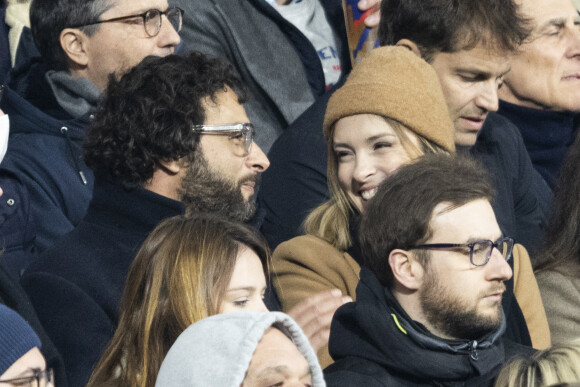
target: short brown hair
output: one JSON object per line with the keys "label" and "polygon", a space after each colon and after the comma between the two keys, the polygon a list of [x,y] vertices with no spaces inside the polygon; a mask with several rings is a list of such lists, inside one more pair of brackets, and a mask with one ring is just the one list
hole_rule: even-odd
{"label": "short brown hair", "polygon": [[443,52],[450,53],[473,48],[482,43],[485,47],[508,52],[516,52],[531,32],[530,21],[523,16],[515,0],[473,0],[469,1],[453,0],[382,0],[381,5],[381,18],[379,26],[379,39],[381,45],[395,45],[400,39],[407,39],[413,41],[418,47],[423,58],[429,63],[436,53]]}
{"label": "short brown hair", "polygon": [[361,221],[359,236],[365,264],[371,269],[384,286],[392,287],[393,275],[387,259],[393,249],[408,249],[427,240],[432,233],[430,223],[434,209],[439,203],[446,202],[450,203],[450,208],[455,208],[477,199],[492,199],[493,191],[488,173],[476,162],[465,157],[440,154],[431,154],[423,157],[414,163],[404,166],[394,175],[384,181],[369,204]]}

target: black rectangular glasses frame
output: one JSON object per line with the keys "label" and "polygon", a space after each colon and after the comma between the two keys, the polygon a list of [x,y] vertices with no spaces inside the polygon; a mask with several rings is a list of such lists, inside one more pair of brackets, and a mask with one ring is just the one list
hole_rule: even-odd
{"label": "black rectangular glasses frame", "polygon": [[[469,247],[470,251],[470,262],[476,266],[483,266],[487,264],[491,256],[494,247],[503,254],[506,261],[510,259],[513,251],[514,240],[509,237],[503,237],[494,242],[490,240],[482,240],[461,244],[447,243],[425,244],[412,247],[409,249],[445,249],[465,247]],[[480,264],[474,262],[474,251],[476,251],[476,247],[482,248],[482,244],[487,249],[484,263],[478,263]],[[503,245],[507,244],[507,249],[504,253]]]}

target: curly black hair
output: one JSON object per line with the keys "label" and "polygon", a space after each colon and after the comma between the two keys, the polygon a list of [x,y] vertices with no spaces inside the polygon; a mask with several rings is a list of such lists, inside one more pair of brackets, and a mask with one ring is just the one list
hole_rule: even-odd
{"label": "curly black hair", "polygon": [[89,127],[84,146],[85,163],[94,171],[96,178],[112,178],[120,183],[127,189],[141,187],[151,179],[161,160],[178,160],[187,156],[193,158],[196,152],[200,136],[192,131],[192,125],[203,124],[206,115],[201,99],[208,97],[215,101],[216,92],[224,91],[227,86],[235,92],[241,104],[247,100],[247,90],[231,65],[217,59],[211,59],[198,52],[192,52],[185,56],[148,57],[118,80],[111,76],[107,90],[99,106],[94,120]]}

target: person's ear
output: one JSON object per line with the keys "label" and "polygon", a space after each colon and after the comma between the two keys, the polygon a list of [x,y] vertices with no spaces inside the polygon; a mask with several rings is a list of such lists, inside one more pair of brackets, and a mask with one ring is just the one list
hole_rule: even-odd
{"label": "person's ear", "polygon": [[179,173],[184,166],[182,161],[184,160],[180,159],[178,160],[160,160],[159,163],[161,168],[165,170],[168,174],[175,175]]}
{"label": "person's ear", "polygon": [[422,59],[422,55],[420,50],[416,43],[408,39],[401,39],[394,45],[404,47],[408,49],[416,55]]}
{"label": "person's ear", "polygon": [[390,254],[388,259],[395,281],[396,281],[409,290],[417,290],[422,286],[424,275],[424,268],[410,251],[399,249],[395,249]]}
{"label": "person's ear", "polygon": [[80,67],[87,67],[89,59],[88,52],[88,37],[80,29],[74,28],[66,28],[61,31],[60,37],[60,45],[70,61]]}

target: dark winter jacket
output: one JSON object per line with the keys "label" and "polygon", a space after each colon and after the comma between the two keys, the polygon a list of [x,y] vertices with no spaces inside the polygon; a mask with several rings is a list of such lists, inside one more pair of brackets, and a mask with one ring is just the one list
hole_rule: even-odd
{"label": "dark winter jacket", "polygon": [[558,179],[560,168],[570,146],[575,139],[574,120],[574,113],[533,109],[509,103],[501,100],[498,113],[512,122],[519,130],[534,167],[542,176],[553,190]]}
{"label": "dark winter jacket", "polygon": [[491,386],[506,360],[519,353],[532,353],[533,349],[509,343],[501,337],[505,329],[505,323],[497,330],[478,340],[445,340],[433,335],[421,324],[411,319],[398,303],[390,291],[384,288],[370,270],[363,268],[361,272],[361,279],[357,288],[357,301],[343,306],[337,311],[332,322],[329,346],[330,354],[335,360],[334,364],[325,369],[325,378],[329,387],[347,386],[363,386],[367,387],[382,386]]}
{"label": "dark winter jacket", "polygon": [[70,387],[85,386],[93,369],[106,345],[115,331],[119,317],[119,304],[129,267],[142,243],[150,232],[164,219],[184,213],[184,207],[182,203],[143,189],[127,192],[120,185],[104,182],[95,186],[95,194],[85,218],[72,232],[62,238],[46,251],[30,266],[21,279],[21,283],[28,294],[46,331],[63,357]]}
{"label": "dark winter jacket", "polygon": [[5,24],[6,5],[4,1],[0,1],[0,52],[2,55],[0,58],[0,84],[4,82],[11,68],[10,49],[8,37],[9,31],[9,27]]}
{"label": "dark winter jacket", "polygon": [[[0,185],[4,192],[0,205],[0,233],[3,239],[4,254],[0,259],[11,272],[16,275],[29,264],[34,256],[35,250],[39,253],[53,244],[55,240],[70,231],[81,221],[85,214],[92,195],[93,183],[93,174],[83,162],[82,143],[90,119],[88,115],[77,119],[56,119],[52,114],[66,116],[62,112],[58,113],[55,104],[50,102],[52,94],[45,95],[43,108],[52,113],[47,114],[10,89],[6,89],[0,108],[10,116],[10,134],[8,151],[0,167]],[[30,100],[40,104],[40,96],[31,96]],[[42,85],[38,83],[38,89],[43,89]],[[39,83],[44,78],[39,76]]]}
{"label": "dark winter jacket", "polygon": [[489,114],[474,146],[470,148],[471,155],[482,163],[491,174],[493,184],[496,194],[492,202],[492,206],[501,229],[504,234],[513,237],[517,243],[524,245],[528,251],[533,262],[535,254],[540,246],[551,208],[553,194],[546,182],[534,168],[526,149],[521,136],[516,127],[508,120],[497,114]]}

